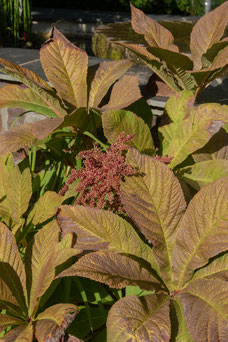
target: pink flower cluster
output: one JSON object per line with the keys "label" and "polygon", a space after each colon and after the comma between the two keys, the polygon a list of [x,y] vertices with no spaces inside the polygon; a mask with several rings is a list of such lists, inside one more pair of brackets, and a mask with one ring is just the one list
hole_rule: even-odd
{"label": "pink flower cluster", "polygon": [[122,132],[117,139],[116,143],[113,144],[103,153],[96,144],[93,149],[80,152],[78,156],[84,158],[83,165],[80,170],[72,169],[66,184],[60,193],[63,194],[67,191],[68,185],[73,183],[75,179],[79,178],[80,180],[75,190],[79,194],[76,200],[76,204],[85,205],[102,209],[106,209],[118,213],[124,212],[120,197],[120,182],[127,176],[136,174],[136,170],[131,166],[125,164],[126,153],[129,147],[126,143],[132,139],[133,135],[124,136],[126,135]]}

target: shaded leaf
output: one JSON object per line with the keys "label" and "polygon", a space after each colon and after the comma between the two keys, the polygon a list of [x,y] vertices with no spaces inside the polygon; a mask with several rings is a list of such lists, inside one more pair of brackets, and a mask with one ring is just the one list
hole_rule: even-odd
{"label": "shaded leaf", "polygon": [[9,224],[11,220],[10,205],[6,195],[7,194],[8,184],[8,170],[6,164],[7,155],[3,157],[0,157],[0,216]]}
{"label": "shaded leaf", "polygon": [[4,337],[2,337],[1,341],[6,342],[32,342],[33,340],[33,328],[32,324],[29,324],[25,325],[21,325],[13,329],[4,335]]}
{"label": "shaded leaf", "polygon": [[206,341],[204,342],[217,341],[226,342],[228,334],[228,317],[227,313],[228,303],[228,287],[227,283],[220,280],[211,280],[201,279],[196,281],[195,281],[189,285],[177,296],[181,301],[188,328],[195,341]]}
{"label": "shaded leaf", "polygon": [[175,45],[174,44],[174,38],[170,31],[165,28],[154,20],[147,16],[140,10],[135,7],[131,4],[131,14],[132,18],[131,22],[133,30],[136,32],[144,35],[145,39],[149,44],[149,45],[166,49],[177,52],[179,50],[177,46]]}
{"label": "shaded leaf", "polygon": [[194,188],[198,190],[202,187],[207,185],[212,182],[222,177],[228,176],[228,160],[218,159],[214,159],[216,160],[208,160],[200,162],[197,163],[190,166],[185,167],[179,170],[182,179],[183,179],[187,182]]}
{"label": "shaded leaf", "polygon": [[90,90],[89,95],[89,100],[88,105],[90,108],[93,107],[98,107],[101,101],[108,91],[111,85],[119,78],[132,66],[132,62],[129,60],[120,60],[118,61],[114,61],[102,62],[99,66],[92,81]]}
{"label": "shaded leaf", "polygon": [[173,122],[178,123],[182,121],[189,112],[190,109],[193,105],[195,98],[194,93],[190,90],[186,90],[179,92],[171,96],[166,103],[165,108],[165,110],[169,117]]}
{"label": "shaded leaf", "polygon": [[18,85],[7,85],[2,87],[0,91],[0,107],[17,108],[23,108],[27,110],[36,112],[44,115],[48,117],[57,117],[56,113],[49,107],[42,97],[37,95],[32,89],[23,87]]}
{"label": "shaded leaf", "polygon": [[40,58],[42,66],[48,79],[56,89],[60,96],[76,107],[87,107],[87,85],[86,81],[88,62],[88,58],[87,53],[70,43],[53,25],[50,38],[45,42],[40,51]]}
{"label": "shaded leaf", "polygon": [[171,324],[172,337],[170,341],[181,342],[195,342],[190,334],[188,329],[186,325],[186,321],[183,313],[183,309],[181,303],[177,299],[175,296],[175,300],[171,300],[170,306]]}
{"label": "shaded leaf", "polygon": [[22,314],[21,310],[18,306],[18,304],[15,297],[14,297],[9,289],[5,283],[0,279],[0,305],[1,309],[4,309],[15,315],[15,314],[19,315]]}
{"label": "shaded leaf", "polygon": [[21,309],[25,310],[25,304],[27,299],[26,296],[26,279],[24,266],[19,253],[16,242],[15,238],[11,232],[4,224],[0,223],[0,233],[1,231],[0,238],[0,277],[10,290],[12,294],[16,299]]}
{"label": "shaded leaf", "polygon": [[11,211],[11,216],[15,223],[19,224],[22,216],[28,208],[29,202],[32,195],[32,187],[31,176],[29,168],[26,168],[21,174],[19,167],[15,166],[8,174],[8,185],[7,196],[9,203]]}
{"label": "shaded leaf", "polygon": [[125,182],[121,186],[122,199],[125,208],[128,214],[136,223],[139,228],[149,241],[153,242],[153,247],[152,251],[155,258],[162,269],[164,279],[171,278],[171,267],[170,265],[172,252],[176,239],[177,227],[186,205],[183,193],[180,185],[177,179],[169,169],[168,166],[154,159],[156,158],[141,155],[138,151],[131,149],[127,155],[127,160],[133,167],[137,167],[139,171],[143,176],[134,176],[126,178]]}
{"label": "shaded leaf", "polygon": [[52,191],[46,191],[38,200],[35,204],[32,210],[29,215],[28,220],[30,222],[34,225],[40,224],[44,222],[55,215],[57,209],[61,204],[64,199],[65,198]]}
{"label": "shaded leaf", "polygon": [[168,342],[170,339],[170,333],[169,302],[169,297],[160,293],[159,295],[149,295],[140,297],[134,296],[128,296],[121,299],[113,305],[108,315],[107,326],[107,342],[125,342],[129,341],[134,342],[148,341],[159,342],[163,341]]}
{"label": "shaded leaf", "polygon": [[105,250],[107,251],[101,251],[90,253],[86,255],[81,257],[75,264],[68,269],[62,272],[58,277],[69,276],[79,276],[86,277],[99,282],[107,284],[111,287],[120,289],[125,287],[129,285],[132,286],[138,286],[143,289],[152,290],[155,288],[160,288],[159,282],[144,268],[141,267],[140,264],[124,255],[120,255],[114,252]]}
{"label": "shaded leaf", "polygon": [[190,47],[192,55],[192,59],[194,63],[194,69],[200,70],[202,66],[201,58],[213,44],[217,43],[223,35],[226,26],[228,21],[227,16],[223,14],[226,13],[228,9],[228,3],[227,1],[212,11],[200,18],[194,26],[191,33],[190,42]]}
{"label": "shaded leaf", "polygon": [[176,245],[173,252],[172,263],[173,274],[175,282],[182,286],[186,281],[190,279],[194,270],[205,265],[208,261],[208,259],[228,249],[227,221],[228,219],[228,177],[224,177],[202,188],[194,197],[190,203],[181,221],[179,229],[176,238]]}
{"label": "shaded leaf", "polygon": [[154,146],[152,138],[149,127],[142,119],[131,112],[123,110],[113,111],[107,112],[102,114],[102,121],[104,133],[106,137],[110,143],[115,143],[120,133],[125,132],[127,136],[129,134],[134,134],[133,138],[128,142],[129,145],[137,148],[140,152],[149,154],[153,154],[154,150]]}
{"label": "shaded leaf", "polygon": [[4,330],[10,326],[15,325],[23,325],[24,323],[25,322],[21,320],[12,316],[9,316],[5,314],[0,314],[0,332]]}
{"label": "shaded leaf", "polygon": [[37,316],[37,322],[35,328],[35,335],[38,341],[38,342],[55,341],[59,341],[62,336],[64,336],[65,331],[68,326],[72,322],[79,311],[78,307],[72,304],[64,304],[60,303],[52,306],[48,308]]}
{"label": "shaded leaf", "polygon": [[110,97],[109,103],[105,105],[100,109],[103,111],[115,110],[127,107],[128,106],[138,100],[142,97],[139,86],[138,79],[136,76],[132,76],[128,75],[122,78],[114,84]]}
{"label": "shaded leaf", "polygon": [[151,248],[143,242],[130,224],[119,216],[107,211],[101,210],[96,208],[80,206],[67,206],[65,205],[60,207],[59,213],[57,219],[59,225],[64,234],[71,232],[75,233],[77,237],[77,242],[76,246],[78,249],[89,250],[94,250],[105,249],[114,250],[120,253],[132,254],[144,259],[152,263],[154,268],[156,267],[151,254]]}
{"label": "shaded leaf", "polygon": [[[213,69],[215,69],[223,67],[227,65],[228,63],[228,46],[226,46],[215,58],[212,63],[210,68]],[[227,8],[228,10],[228,5]]]}

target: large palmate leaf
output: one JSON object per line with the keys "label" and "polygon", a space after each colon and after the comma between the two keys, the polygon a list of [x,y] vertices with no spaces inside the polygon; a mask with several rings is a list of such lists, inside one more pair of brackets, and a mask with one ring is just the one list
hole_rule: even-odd
{"label": "large palmate leaf", "polygon": [[26,279],[24,266],[19,253],[15,239],[11,232],[4,224],[0,223],[0,277],[7,286],[17,301],[22,310],[26,310],[25,306],[27,301],[26,290]]}
{"label": "large palmate leaf", "polygon": [[0,107],[17,108],[19,107],[27,110],[36,112],[44,115],[48,117],[57,117],[57,115],[47,104],[42,97],[37,95],[32,89],[16,85],[7,85],[1,88],[0,97]]}
{"label": "large palmate leaf", "polygon": [[7,333],[1,339],[2,342],[32,342],[33,340],[33,325],[30,323],[26,324],[25,324],[18,326]]}
{"label": "large palmate leaf", "polygon": [[52,341],[59,341],[64,336],[65,330],[73,320],[78,313],[79,309],[76,305],[70,304],[57,304],[48,308],[37,316],[37,322],[35,328],[35,336],[39,342]]}
{"label": "large palmate leaf", "polygon": [[169,312],[169,297],[166,295],[159,294],[161,295],[149,295],[140,297],[134,296],[128,296],[120,300],[112,306],[111,310],[109,311],[107,323],[107,342],[137,342],[148,341],[159,342],[163,341],[166,342],[170,341],[170,333],[171,335]]}
{"label": "large palmate leaf", "polygon": [[101,101],[106,94],[111,85],[119,78],[132,66],[132,62],[129,60],[121,60],[119,61],[114,61],[102,62],[99,66],[92,81],[90,90],[89,95],[89,100],[88,105],[90,108],[93,107],[98,107]]}
{"label": "large palmate leaf", "polygon": [[195,98],[194,93],[190,90],[184,90],[171,96],[166,103],[165,108],[165,110],[167,114],[172,121],[176,123],[180,123],[185,117],[189,112],[190,108],[192,108]]}
{"label": "large palmate leaf", "polygon": [[19,168],[17,165],[8,172],[8,183],[7,196],[9,203],[11,211],[11,217],[15,223],[19,224],[22,216],[28,208],[29,202],[32,195],[32,187],[31,176],[29,168],[27,168],[21,173]]}
{"label": "large palmate leaf", "polygon": [[169,31],[161,25],[154,20],[147,16],[140,10],[135,7],[131,4],[131,10],[132,18],[131,22],[133,30],[136,32],[144,35],[145,39],[149,44],[149,45],[162,48],[167,49],[178,52],[178,47],[172,42],[174,42],[174,38],[170,31]]}
{"label": "large palmate leaf", "polygon": [[174,123],[161,127],[159,130],[162,134],[164,138],[163,142],[163,154],[174,157],[170,164],[171,169],[186,159],[188,155],[205,145],[214,134],[218,132],[220,128],[226,124],[228,120],[228,106],[216,104],[205,105],[203,104],[196,108],[192,109],[186,117],[180,124]]}
{"label": "large palmate leaf", "polygon": [[37,304],[37,300],[41,297],[53,281],[55,274],[55,258],[53,258],[54,250],[55,246],[59,240],[59,229],[57,225],[51,223],[44,227],[35,235],[34,239],[27,248],[25,258],[26,264],[27,286],[27,290],[30,298],[29,305],[29,315],[32,315],[33,311]]}
{"label": "large palmate leaf", "polygon": [[30,222],[34,225],[40,224],[44,222],[55,215],[57,209],[61,204],[63,202],[64,198],[53,191],[46,191],[38,200],[35,204],[32,210],[29,214],[28,221]]}
{"label": "large palmate leaf", "polygon": [[48,79],[57,90],[58,94],[63,98],[76,107],[87,107],[87,85],[86,81],[88,62],[88,57],[86,53],[71,43],[53,26],[50,38],[46,42],[42,47],[40,51],[40,58],[42,66]]}
{"label": "large palmate leaf", "polygon": [[204,342],[217,341],[226,342],[228,334],[228,295],[227,297],[228,289],[228,283],[220,280],[199,279],[189,285],[177,296],[180,300],[183,306],[183,310],[188,328],[195,341],[206,341]]}
{"label": "large palmate leaf", "polygon": [[153,268],[157,268],[152,256],[150,247],[142,241],[131,225],[125,220],[111,212],[106,211],[90,207],[78,206],[65,206],[60,207],[57,219],[58,223],[64,234],[71,232],[75,233],[77,236],[77,242],[76,246],[78,249],[89,250],[109,249],[122,253],[135,255],[148,261],[152,264]]}
{"label": "large palmate leaf", "polygon": [[120,80],[115,83],[112,89],[109,102],[106,105],[102,106],[101,110],[104,111],[115,110],[127,107],[128,106],[142,97],[139,86],[138,79],[136,76],[126,75],[127,76],[123,76]]}
{"label": "large palmate leaf", "polygon": [[118,254],[112,251],[106,251],[100,251],[88,254],[80,258],[79,261],[59,275],[60,277],[67,276],[80,276],[89,278],[106,284],[113,288],[117,288],[121,289],[127,286],[138,286],[143,289],[149,290],[153,290],[155,288],[160,288],[159,282],[146,269],[141,267],[140,264],[126,256]]}
{"label": "large palmate leaf", "polygon": [[134,134],[133,138],[130,140],[128,144],[138,149],[141,153],[153,154],[154,150],[154,146],[152,137],[148,126],[141,118],[137,116],[133,113],[129,111],[121,110],[116,111],[112,111],[108,112],[102,114],[102,121],[104,133],[106,137],[110,143],[115,143],[117,139],[121,132],[125,132],[127,134]]}
{"label": "large palmate leaf", "polygon": [[8,154],[12,152],[15,152],[20,149],[26,147],[30,147],[38,143],[45,138],[62,123],[62,118],[54,118],[52,119],[46,119],[32,123],[14,127],[11,129],[0,135],[0,156]]}
{"label": "large palmate leaf", "polygon": [[11,316],[4,314],[0,314],[0,332],[7,328],[9,327],[7,326],[18,325],[23,325],[24,323],[23,321],[19,319],[12,316]]}
{"label": "large palmate leaf", "polygon": [[125,208],[128,214],[137,224],[139,228],[149,241],[153,242],[153,254],[162,270],[164,279],[171,279],[171,256],[176,239],[177,227],[186,205],[183,193],[180,185],[177,179],[166,165],[156,160],[152,157],[142,155],[137,151],[132,149],[128,153],[127,158],[127,162],[138,169],[141,177],[136,176],[128,177],[121,186],[122,199]]}
{"label": "large palmate leaf", "polygon": [[213,278],[220,279],[226,281],[228,281],[228,255],[226,254],[219,257],[218,257],[209,264],[202,268],[196,271],[192,279],[193,280],[203,278],[209,278],[207,279]]}
{"label": "large palmate leaf", "polygon": [[224,177],[202,188],[194,197],[190,203],[181,221],[179,229],[176,238],[176,243],[172,258],[172,266],[174,280],[180,288],[186,281],[190,279],[193,273],[196,269],[205,265],[210,258],[228,249],[228,237],[227,232],[228,210],[228,177]]}
{"label": "large palmate leaf", "polygon": [[0,305],[1,309],[4,309],[13,314],[16,315],[21,313],[22,314],[21,310],[18,305],[15,297],[14,297],[9,289],[5,283],[0,279]]}
{"label": "large palmate leaf", "polygon": [[214,159],[216,160],[208,160],[200,162],[197,163],[187,167],[180,169],[181,178],[185,180],[188,183],[194,188],[198,190],[202,187],[222,177],[228,176],[228,160],[218,159]]}
{"label": "large palmate leaf", "polygon": [[223,35],[226,26],[228,21],[227,16],[223,13],[227,13],[228,7],[228,2],[226,2],[214,10],[202,17],[198,21],[194,26],[191,35],[190,43],[190,47],[192,55],[192,59],[194,63],[194,67],[196,70],[200,70],[202,66],[201,58],[213,44],[217,43]]}

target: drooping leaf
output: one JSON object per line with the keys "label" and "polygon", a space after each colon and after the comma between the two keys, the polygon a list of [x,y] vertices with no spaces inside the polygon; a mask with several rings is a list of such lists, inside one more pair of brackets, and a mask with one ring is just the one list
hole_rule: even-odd
{"label": "drooping leaf", "polygon": [[21,325],[13,329],[4,335],[1,339],[2,342],[32,342],[33,340],[33,325],[29,323],[30,324],[22,325]]}
{"label": "drooping leaf", "polygon": [[170,125],[165,125],[158,130],[164,135],[165,139],[163,143],[163,154],[166,155],[173,156],[170,166],[172,169],[186,159],[188,155],[205,145],[214,134],[218,132],[220,128],[226,124],[228,120],[228,106],[224,105],[214,104],[201,105],[194,109],[190,110],[189,114],[185,118],[180,124],[171,123]]}
{"label": "drooping leaf", "polygon": [[37,316],[37,322],[35,328],[35,336],[39,342],[54,341],[60,341],[61,336],[64,336],[65,330],[74,319],[76,315],[77,315],[79,311],[78,307],[72,304],[64,304],[60,303],[52,306],[48,308]]}
{"label": "drooping leaf", "polygon": [[50,38],[45,42],[40,51],[40,58],[42,66],[48,79],[55,88],[60,96],[67,101],[76,107],[87,107],[87,85],[86,81],[88,62],[88,58],[87,53],[70,43],[53,25]]}
{"label": "drooping leaf", "polygon": [[160,288],[159,282],[144,268],[141,267],[140,264],[126,256],[118,254],[114,252],[105,250],[107,251],[100,251],[88,254],[80,258],[79,261],[59,275],[60,277],[67,276],[80,276],[89,278],[106,284],[111,287],[120,289],[129,286],[138,286],[143,289],[152,290],[155,288]]}
{"label": "drooping leaf", "polygon": [[0,93],[0,107],[15,108],[23,108],[27,110],[36,112],[44,115],[48,117],[57,117],[56,113],[49,107],[42,97],[37,95],[32,89],[23,87],[18,85],[7,85],[2,87]]}
{"label": "drooping leaf", "polygon": [[173,277],[178,286],[182,286],[185,282],[191,278],[194,270],[205,265],[210,258],[228,249],[228,236],[227,231],[228,209],[228,177],[224,177],[202,188],[194,197],[190,203],[181,221],[179,229],[176,238],[176,243],[172,258]]}
{"label": "drooping leaf", "polygon": [[136,147],[141,153],[153,154],[154,150],[154,146],[152,137],[148,126],[142,119],[131,112],[123,110],[113,111],[107,112],[102,114],[102,121],[104,133],[106,137],[110,143],[115,143],[117,139],[121,132],[125,132],[127,134],[134,134],[133,138],[129,141],[128,145]]}
{"label": "drooping leaf", "polygon": [[78,249],[89,250],[109,249],[122,253],[135,255],[148,261],[151,263],[153,268],[157,268],[151,254],[151,248],[142,241],[130,224],[119,216],[107,211],[101,210],[96,208],[80,206],[67,206],[65,205],[60,207],[59,213],[57,219],[59,225],[64,234],[71,232],[75,233],[77,236],[77,242],[76,246]]}
{"label": "drooping leaf", "polygon": [[132,18],[131,22],[133,30],[136,32],[144,35],[145,39],[149,44],[149,45],[162,48],[167,49],[178,52],[179,51],[178,47],[174,44],[174,38],[170,31],[169,31],[161,25],[154,20],[147,16],[140,10],[135,7],[131,4],[131,12]]}
{"label": "drooping leaf", "polygon": [[165,110],[171,120],[176,123],[180,123],[185,117],[188,113],[190,109],[193,105],[195,97],[192,91],[190,90],[186,90],[179,92],[171,96],[166,103],[165,108]]}
{"label": "drooping leaf", "polygon": [[148,295],[140,297],[134,296],[128,296],[121,299],[113,305],[108,315],[107,326],[107,342],[125,342],[129,341],[133,342],[148,341],[158,342],[162,341],[166,342],[170,341],[170,333],[171,335],[169,312],[169,296],[162,294],[157,295]]}
{"label": "drooping leaf", "polygon": [[214,159],[216,160],[208,160],[200,162],[197,163],[180,169],[181,178],[188,182],[191,186],[197,190],[198,190],[202,187],[222,177],[228,176],[228,160],[218,159]]}
{"label": "drooping leaf", "polygon": [[32,315],[35,307],[36,307],[38,299],[42,296],[49,286],[54,279],[55,273],[55,266],[54,251],[55,247],[59,240],[59,234],[60,232],[58,226],[55,224],[50,223],[42,228],[35,236],[33,241],[31,241],[26,250],[25,259],[27,282],[27,290],[30,298],[29,303],[29,315]]}
{"label": "drooping leaf", "polygon": [[177,296],[181,301],[188,328],[195,341],[205,341],[203,342],[217,341],[226,342],[228,334],[228,295],[227,297],[228,289],[227,281],[216,280],[200,279],[195,281],[189,285]]}
{"label": "drooping leaf", "polygon": [[26,147],[30,147],[34,145],[46,137],[62,123],[62,118],[54,118],[52,119],[46,119],[32,123],[28,124],[24,124],[19,126],[14,127],[0,135],[0,156],[8,154],[12,152],[15,152],[20,149]]}
{"label": "drooping leaf", "polygon": [[26,279],[24,266],[18,250],[15,238],[11,232],[4,224],[0,223],[0,277],[7,286],[13,295],[16,299],[21,309],[25,310],[25,304],[27,300],[26,293]]}
{"label": "drooping leaf", "polygon": [[55,214],[57,209],[61,204],[64,199],[65,198],[52,191],[46,191],[38,200],[35,204],[32,210],[29,215],[28,220],[30,222],[34,225],[40,224],[44,222],[50,218]]}
{"label": "drooping leaf", "polygon": [[19,167],[15,166],[8,174],[8,185],[7,196],[9,203],[11,211],[11,216],[15,223],[19,224],[22,216],[28,208],[29,203],[32,193],[32,187],[31,176],[29,168],[26,168],[21,174]]}
{"label": "drooping leaf", "polygon": [[132,66],[132,62],[129,60],[121,60],[117,61],[114,61],[102,62],[96,72],[92,82],[89,94],[89,100],[88,105],[91,109],[91,107],[97,108],[99,105],[101,101],[108,91],[108,90],[113,83],[119,78]]}
{"label": "drooping leaf", "polygon": [[126,75],[128,76],[125,76],[115,83],[112,89],[109,102],[100,109],[103,111],[116,110],[127,107],[142,97],[139,86],[138,79],[136,76]]}
{"label": "drooping leaf", "polygon": [[127,162],[133,166],[138,168],[140,174],[145,176],[133,176],[126,178],[125,182],[121,185],[122,200],[125,208],[128,214],[136,223],[139,228],[149,241],[153,242],[153,254],[163,272],[163,276],[166,280],[171,278],[171,256],[176,239],[177,227],[186,205],[183,193],[180,184],[176,178],[166,165],[156,160],[152,157],[142,155],[136,150],[131,149],[128,153],[127,158]]}
{"label": "drooping leaf", "polygon": [[219,257],[218,257],[214,260],[208,265],[200,269],[195,272],[193,277],[192,280],[204,278],[208,278],[209,279],[211,278],[220,279],[224,281],[228,281],[228,255],[226,254]]}
{"label": "drooping leaf", "polygon": [[190,42],[190,47],[192,55],[192,59],[194,63],[194,69],[200,70],[202,66],[201,58],[213,44],[218,42],[223,35],[226,26],[228,21],[227,16],[223,13],[227,13],[228,7],[228,3],[227,1],[212,11],[200,18],[194,26],[191,33]]}
{"label": "drooping leaf", "polygon": [[24,324],[24,321],[21,320],[15,317],[7,315],[8,314],[0,314],[0,332],[9,327],[9,326],[16,325],[20,325]]}

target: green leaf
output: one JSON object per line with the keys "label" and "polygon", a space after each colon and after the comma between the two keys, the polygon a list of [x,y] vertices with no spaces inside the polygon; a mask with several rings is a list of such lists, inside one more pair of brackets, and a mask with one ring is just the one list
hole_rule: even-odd
{"label": "green leaf", "polygon": [[195,270],[207,264],[208,260],[218,254],[227,250],[228,248],[227,222],[228,218],[228,177],[224,177],[202,188],[194,197],[190,203],[181,221],[179,229],[176,238],[176,243],[172,258],[172,265],[174,281],[181,287],[184,283],[190,279],[194,271]]}
{"label": "green leaf", "polygon": [[180,171],[181,178],[185,180],[188,183],[194,188],[198,190],[202,187],[207,185],[212,182],[218,179],[223,177],[228,176],[228,160],[218,159],[214,159],[216,160],[208,160],[197,163],[190,166],[185,167],[178,170],[178,174]]}
{"label": "green leaf", "polygon": [[217,258],[204,267],[200,269],[195,272],[193,278],[192,276],[192,281],[197,279],[206,278],[210,279],[211,278],[220,279],[224,281],[228,281],[228,256],[227,254],[217,257]]}
{"label": "green leaf", "polygon": [[227,1],[212,11],[200,18],[194,26],[191,33],[190,42],[190,47],[192,55],[192,59],[194,63],[194,69],[200,70],[202,66],[201,58],[214,44],[218,42],[223,35],[225,28],[227,24],[227,16],[223,14],[226,13],[228,9],[228,3]]}
{"label": "green leaf", "polygon": [[33,325],[29,323],[30,324],[27,324],[21,325],[13,329],[4,335],[4,337],[0,340],[3,342],[32,342],[33,340]]}
{"label": "green leaf", "polygon": [[64,304],[60,303],[52,306],[48,308],[44,311],[38,315],[36,319],[37,321],[35,328],[35,335],[38,341],[49,341],[47,340],[59,341],[62,336],[64,336],[65,330],[74,319],[76,315],[77,315],[79,311],[78,307],[72,304]]}
{"label": "green leaf", "polygon": [[109,102],[100,109],[103,111],[116,110],[127,107],[142,97],[140,90],[137,76],[134,76],[129,75],[122,77],[120,80],[115,83],[112,89]]}
{"label": "green leaf", "polygon": [[29,298],[29,315],[32,315],[35,308],[38,300],[44,293],[48,288],[54,279],[55,275],[55,264],[56,260],[53,258],[56,244],[58,243],[59,239],[59,234],[60,232],[58,226],[55,224],[51,223],[40,229],[36,235],[35,233],[34,241],[31,241],[26,250],[25,259],[27,282],[27,287]]}
{"label": "green leaf", "polygon": [[86,52],[80,49],[71,43],[53,26],[50,37],[42,47],[40,51],[40,58],[42,66],[48,79],[62,98],[76,107],[87,107],[87,84],[86,79],[87,75],[88,59]]}
{"label": "green leaf", "polygon": [[119,110],[117,111],[113,111],[107,112],[102,114],[102,121],[104,133],[106,137],[110,143],[115,143],[120,133],[125,132],[127,136],[129,134],[134,134],[133,138],[129,141],[128,145],[132,146],[139,150],[140,152],[149,154],[153,154],[154,150],[154,145],[150,130],[147,124],[142,119],[131,112],[123,110]]}
{"label": "green leaf", "polygon": [[213,280],[199,279],[189,285],[176,297],[180,299],[182,305],[184,314],[188,328],[192,336],[195,341],[205,341],[203,342],[217,341],[226,342],[228,334],[228,316],[227,312],[228,302],[228,283],[220,280]]}
{"label": "green leaf", "polygon": [[180,185],[177,179],[169,169],[168,166],[154,159],[155,158],[142,155],[137,151],[132,149],[128,153],[127,158],[127,162],[138,169],[139,173],[145,176],[132,176],[127,178],[121,185],[121,198],[128,214],[136,223],[139,228],[145,236],[153,245],[152,251],[155,258],[161,268],[164,279],[171,279],[171,256],[176,239],[177,227],[181,218],[186,205],[183,193]]}
{"label": "green leaf", "polygon": [[19,253],[16,242],[15,238],[11,232],[4,224],[0,223],[0,233],[1,231],[0,238],[0,277],[7,286],[13,295],[16,299],[19,305],[22,310],[26,311],[26,303],[27,299],[26,294],[26,278],[24,266]]}
{"label": "green leaf", "polygon": [[60,207],[57,219],[59,225],[63,232],[63,233],[67,233],[71,232],[77,234],[77,242],[76,246],[78,249],[89,250],[107,249],[116,251],[120,253],[130,254],[146,260],[152,263],[152,267],[156,269],[157,268],[152,256],[151,249],[148,245],[143,242],[130,224],[119,216],[107,211],[101,210],[96,208],[80,206],[65,206]]}
{"label": "green leaf", "polygon": [[123,255],[120,255],[112,251],[106,251],[101,251],[90,253],[86,255],[81,257],[75,264],[60,274],[59,277],[68,276],[79,276],[86,277],[99,282],[107,284],[111,287],[120,289],[125,287],[129,285],[135,286],[139,286],[143,289],[152,290],[155,288],[160,288],[160,284],[146,269],[141,267],[139,263]]}
{"label": "green leaf", "polygon": [[10,224],[11,219],[10,206],[8,199],[6,195],[8,187],[8,170],[6,164],[6,156],[2,157],[0,157],[0,215],[4,220],[8,224]]}
{"label": "green leaf", "polygon": [[89,95],[89,100],[88,104],[89,108],[93,107],[96,108],[98,107],[101,101],[108,91],[111,85],[119,78],[132,66],[132,62],[129,60],[121,60],[117,61],[106,61],[101,63],[98,68],[92,81],[90,90]]}
{"label": "green leaf", "polygon": [[20,223],[22,215],[25,213],[28,208],[29,202],[32,195],[32,187],[31,176],[29,168],[26,168],[21,174],[19,167],[15,166],[8,174],[8,185],[7,196],[11,210],[11,214],[12,218],[16,224]]}
{"label": "green leaf", "polygon": [[172,33],[165,28],[156,21],[147,16],[140,10],[135,7],[131,4],[131,12],[132,18],[131,22],[133,30],[138,33],[144,35],[145,39],[149,44],[150,46],[161,47],[159,48],[169,49],[169,50],[178,52],[178,50],[179,50],[177,46],[173,44],[174,40]]}
{"label": "green leaf", "polygon": [[196,108],[191,110],[184,120],[179,124],[174,123],[161,127],[159,130],[163,135],[165,139],[163,146],[163,155],[173,156],[170,166],[172,169],[186,159],[188,155],[205,145],[214,134],[218,132],[220,128],[226,124],[228,120],[228,106],[224,105],[222,106],[218,104],[203,104]]}
{"label": "green leaf", "polygon": [[57,117],[56,113],[49,107],[42,97],[37,95],[38,94],[31,89],[16,85],[7,85],[2,87],[0,93],[0,107],[17,108],[19,107],[27,110],[36,112],[44,115],[48,117]]}
{"label": "green leaf", "polygon": [[55,215],[57,208],[60,206],[64,199],[64,197],[57,194],[56,192],[52,191],[46,191],[38,200],[35,204],[33,208],[28,217],[28,222],[32,222],[33,226],[34,225],[40,224],[44,222]]}
{"label": "green leaf", "polygon": [[185,117],[188,114],[189,110],[193,105],[195,98],[194,93],[190,90],[184,90],[182,91],[177,93],[171,96],[166,103],[165,108],[165,110],[171,120],[176,123],[180,123]]}
{"label": "green leaf", "polygon": [[160,294],[156,295],[148,295],[140,297],[136,296],[129,296],[121,299],[113,305],[108,315],[107,324],[107,342],[125,342],[129,341],[133,342],[148,341],[162,341],[166,342],[170,341],[170,333],[171,335],[169,312],[169,298],[167,295]]}

